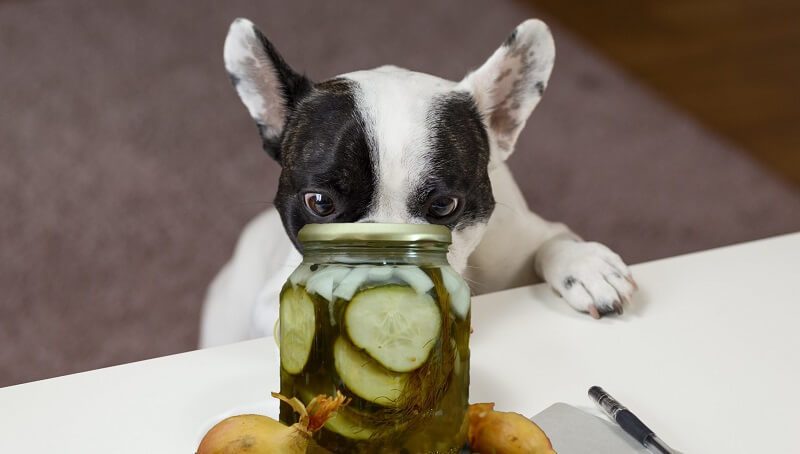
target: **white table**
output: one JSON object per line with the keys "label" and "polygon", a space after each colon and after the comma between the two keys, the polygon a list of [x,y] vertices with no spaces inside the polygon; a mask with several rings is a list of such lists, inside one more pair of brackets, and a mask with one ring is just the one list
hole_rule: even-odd
{"label": "white table", "polygon": [[[533,414],[558,401],[590,407],[586,394],[589,385],[600,384],[636,412],[669,443],[686,453],[800,453],[800,267],[800,233],[638,265],[632,268],[641,288],[636,308],[621,318],[605,318],[599,321],[573,312],[544,286],[520,288],[476,298],[473,305],[472,374],[471,401],[496,401],[499,408]],[[269,391],[278,389],[275,348],[271,340],[258,340],[0,389],[0,453],[192,453],[204,428],[229,409],[264,400]]]}

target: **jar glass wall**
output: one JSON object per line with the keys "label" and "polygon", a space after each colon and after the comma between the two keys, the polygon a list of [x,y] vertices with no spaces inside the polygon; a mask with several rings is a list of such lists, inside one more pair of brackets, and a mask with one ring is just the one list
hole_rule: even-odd
{"label": "jar glass wall", "polygon": [[[318,444],[335,453],[457,453],[466,443],[465,415],[468,405],[469,371],[470,296],[467,286],[446,260],[449,232],[445,227],[374,224],[327,224],[313,227],[313,234],[300,235],[304,250],[304,261],[291,275],[280,294],[281,395],[297,397],[306,404],[317,395],[341,392],[352,400],[314,437]],[[282,423],[293,424],[298,416],[283,404],[280,415]]]}

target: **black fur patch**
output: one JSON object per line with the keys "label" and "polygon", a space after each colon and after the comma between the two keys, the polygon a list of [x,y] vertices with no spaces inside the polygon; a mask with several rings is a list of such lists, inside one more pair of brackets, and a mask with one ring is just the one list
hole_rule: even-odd
{"label": "black fur patch", "polygon": [[513,45],[516,40],[517,34],[517,29],[515,28],[512,32],[506,39],[503,44],[504,46],[509,47]]}
{"label": "black fur patch", "polygon": [[[286,125],[281,143],[282,169],[275,205],[280,214],[287,233],[298,249],[302,250],[297,240],[297,233],[305,224],[324,222],[353,222],[363,218],[371,205],[376,184],[371,153],[364,120],[357,109],[353,91],[355,83],[340,79],[334,79],[316,85],[296,106]],[[331,218],[321,219],[311,214],[305,205],[302,195],[307,192],[322,192],[332,197],[337,211]]]}
{"label": "black fur patch", "polygon": [[543,95],[545,88],[545,86],[543,82],[541,81],[539,81],[535,83],[535,87],[540,97]]}
{"label": "black fur patch", "polygon": [[257,128],[262,141],[262,148],[274,159],[280,163],[282,158],[280,142],[281,142],[280,137],[276,139],[268,133],[268,129],[266,125],[256,121]]}
{"label": "black fur patch", "polygon": [[[311,92],[313,86],[311,81],[303,75],[297,73],[289,66],[267,38],[261,32],[258,28],[254,27],[254,31],[264,51],[271,62],[279,80],[283,100],[287,110],[287,117],[291,116],[298,103]],[[280,144],[282,139],[269,138],[274,135],[267,134],[265,125],[256,123],[262,139],[263,149],[278,162],[282,161]],[[234,85],[238,84],[238,79],[232,76],[231,79]]]}
{"label": "black fur patch", "polygon": [[444,219],[427,219],[433,223],[441,223],[452,229],[459,230],[480,222],[487,222],[493,210],[495,203],[488,174],[488,166],[490,155],[488,136],[474,99],[467,92],[456,92],[437,98],[428,114],[428,123],[430,130],[430,147],[431,171],[420,187],[415,189],[415,194],[409,202],[409,211],[419,217],[426,218],[428,201],[437,196],[453,196],[462,200],[462,206],[451,217]]}

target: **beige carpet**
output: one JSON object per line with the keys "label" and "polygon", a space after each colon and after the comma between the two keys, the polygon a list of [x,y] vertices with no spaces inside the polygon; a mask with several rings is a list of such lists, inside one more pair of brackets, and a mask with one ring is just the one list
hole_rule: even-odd
{"label": "beige carpet", "polygon": [[[295,67],[320,80],[350,70],[391,63],[456,79],[483,61],[517,23],[534,14],[523,3],[451,0],[432,2],[368,2],[268,1],[44,0],[0,3],[0,386],[194,349],[200,308],[206,284],[229,256],[242,224],[271,203],[278,169],[261,150],[255,129],[229,84],[222,65],[221,47],[228,24],[236,15],[253,18]],[[633,262],[682,253],[800,229],[800,195],[727,144],[697,127],[690,119],[674,111],[556,26],[557,64],[549,91],[524,133],[512,164],[531,203],[544,216],[565,221],[586,237],[607,242]]]}

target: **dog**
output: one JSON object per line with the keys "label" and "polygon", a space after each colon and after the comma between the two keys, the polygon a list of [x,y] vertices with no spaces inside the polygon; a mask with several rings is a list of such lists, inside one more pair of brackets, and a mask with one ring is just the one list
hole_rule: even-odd
{"label": "dog", "polygon": [[206,347],[271,335],[277,317],[279,292],[288,275],[301,260],[298,232],[305,224],[335,222],[428,223],[446,225],[453,234],[448,260],[471,284],[473,295],[544,281],[571,306],[596,318],[609,313],[621,313],[637,287],[628,268],[618,255],[602,244],[583,241],[563,224],[548,222],[531,212],[506,163],[525,122],[544,94],[554,64],[555,48],[551,32],[542,21],[530,19],[517,26],[485,63],[456,82],[392,66],[353,72],[317,83],[294,71],[250,20],[238,18],[231,25],[224,46],[224,65],[237,92],[258,127],[264,149],[282,167],[274,206],[246,225],[232,257],[209,286],[203,311],[200,345]]}

